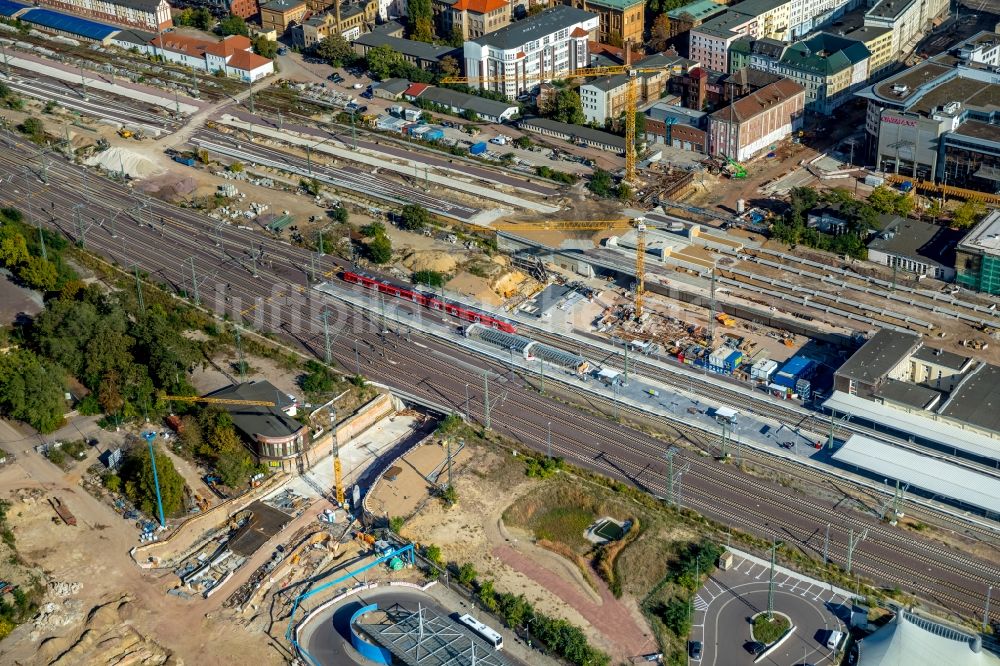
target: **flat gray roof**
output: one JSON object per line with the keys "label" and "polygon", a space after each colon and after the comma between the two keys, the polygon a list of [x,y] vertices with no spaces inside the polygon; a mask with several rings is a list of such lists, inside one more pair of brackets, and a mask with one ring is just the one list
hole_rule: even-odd
{"label": "flat gray roof", "polygon": [[1000,367],[982,363],[967,374],[952,391],[948,399],[937,412],[943,416],[992,431],[1000,432]]}
{"label": "flat gray roof", "polygon": [[868,384],[874,383],[883,377],[897,364],[914,351],[921,343],[921,339],[916,333],[903,333],[888,329],[881,329],[858,350],[836,371],[837,375]]}
{"label": "flat gray roof", "polygon": [[941,420],[932,415],[925,415],[892,407],[839,391],[834,391],[833,395],[822,404],[825,409],[835,411],[840,414],[849,414],[870,421],[876,422],[891,429],[935,442],[941,445],[981,457],[1000,461],[1000,439],[995,439],[979,432],[962,428],[952,423]]}
{"label": "flat gray roof", "polygon": [[908,218],[895,217],[868,243],[868,248],[921,261],[944,268],[955,268],[955,248],[965,234],[961,231]]}
{"label": "flat gray roof", "polygon": [[890,379],[877,390],[874,395],[885,400],[923,410],[931,409],[942,397],[941,393],[933,389],[913,383]]}
{"label": "flat gray roof", "polygon": [[478,114],[499,117],[511,108],[517,109],[518,105],[514,103],[501,102],[446,88],[431,86],[424,90],[418,98],[444,105],[452,106],[464,110],[470,110]]}
{"label": "flat gray roof", "polygon": [[471,41],[482,45],[491,46],[503,50],[515,48],[592,18],[597,18],[597,14],[561,4],[533,16],[519,21]]}
{"label": "flat gray roof", "polygon": [[436,46],[423,42],[396,37],[392,37],[378,32],[363,33],[353,42],[370,47],[385,45],[400,53],[424,60],[435,61],[456,50],[453,46]]}
{"label": "flat gray roof", "polygon": [[981,253],[995,256],[1000,254],[1000,210],[993,210],[981,221],[971,231],[959,244],[959,248],[977,253]]}
{"label": "flat gray roof", "polygon": [[879,476],[900,481],[925,492],[955,500],[996,514],[1000,505],[1000,479],[973,471],[944,461],[936,457],[921,455],[885,442],[860,435],[853,435],[833,455],[834,460],[866,470]]}
{"label": "flat gray roof", "polygon": [[210,393],[206,397],[254,401],[267,401],[276,403],[275,407],[247,405],[220,405],[229,412],[237,429],[241,430],[249,440],[259,434],[269,438],[289,436],[304,428],[303,424],[284,413],[281,408],[291,404],[291,400],[268,381],[255,382],[231,385]]}
{"label": "flat gray roof", "polygon": [[625,147],[625,141],[624,137],[619,136],[584,126],[560,122],[545,118],[531,117],[521,121],[517,124],[526,128],[534,127],[563,134],[569,137],[575,137],[596,143],[612,146],[623,151]]}
{"label": "flat gray roof", "polygon": [[953,370],[957,372],[963,371],[971,362],[971,358],[941,349],[923,346],[913,354],[913,358],[945,367]]}

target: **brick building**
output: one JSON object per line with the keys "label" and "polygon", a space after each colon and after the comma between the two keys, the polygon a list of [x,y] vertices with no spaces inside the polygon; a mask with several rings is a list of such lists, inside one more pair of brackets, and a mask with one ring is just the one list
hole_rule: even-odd
{"label": "brick building", "polygon": [[644,21],[644,0],[564,0],[564,4],[599,14],[599,24],[598,41],[616,46],[627,44],[639,45],[643,43]]}
{"label": "brick building", "polygon": [[140,28],[147,30],[156,31],[172,27],[171,8],[167,0],[39,0],[38,5],[66,10],[72,14]]}
{"label": "brick building", "polygon": [[267,32],[273,30],[280,36],[284,34],[292,25],[302,23],[308,12],[308,5],[306,0],[272,0],[260,7],[260,16],[262,31]]}
{"label": "brick building", "polygon": [[756,91],[711,114],[708,126],[708,153],[716,157],[724,156],[740,161],[749,160],[775,143],[788,137],[802,126],[805,106],[805,90],[801,85],[789,79],[782,79]]}

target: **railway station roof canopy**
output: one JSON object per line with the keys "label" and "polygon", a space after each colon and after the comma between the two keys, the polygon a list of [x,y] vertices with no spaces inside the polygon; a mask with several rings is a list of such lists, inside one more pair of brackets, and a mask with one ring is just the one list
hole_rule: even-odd
{"label": "railway station roof canopy", "polygon": [[953,448],[977,456],[994,460],[1000,460],[1000,441],[974,431],[914,412],[909,412],[839,391],[835,391],[832,396],[823,403],[823,407],[841,414],[847,414],[879,424],[897,431],[939,443],[942,447]]}
{"label": "railway station roof canopy", "polygon": [[983,649],[978,638],[907,612],[902,611],[890,622],[859,643],[859,666],[969,666],[1000,666],[1000,658]]}
{"label": "railway station roof canopy", "polygon": [[444,617],[425,607],[412,611],[397,605],[385,609],[383,618],[375,622],[358,622],[357,626],[392,653],[398,662],[410,666],[465,666],[473,663],[483,666],[508,666],[508,662],[483,640],[475,636],[451,619]]}
{"label": "railway station roof canopy", "polygon": [[[945,497],[991,512],[997,512],[1000,505],[1000,480],[935,458],[918,454],[891,444],[859,435],[852,435],[846,443],[833,454],[833,458],[839,462],[857,467],[888,479],[898,480],[922,491]],[[949,662],[935,662],[940,664]]]}

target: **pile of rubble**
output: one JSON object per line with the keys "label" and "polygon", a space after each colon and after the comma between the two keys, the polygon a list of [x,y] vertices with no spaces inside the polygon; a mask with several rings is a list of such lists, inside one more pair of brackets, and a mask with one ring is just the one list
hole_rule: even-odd
{"label": "pile of rubble", "polygon": [[233,172],[226,170],[214,172],[215,175],[227,180],[233,180],[247,182],[251,184],[270,188],[274,186],[274,180],[268,177],[259,176],[245,171]]}

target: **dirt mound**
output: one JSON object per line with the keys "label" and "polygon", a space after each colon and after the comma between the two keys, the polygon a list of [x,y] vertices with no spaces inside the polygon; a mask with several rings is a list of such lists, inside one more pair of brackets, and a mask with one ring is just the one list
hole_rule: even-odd
{"label": "dirt mound", "polygon": [[135,188],[149,195],[165,201],[171,201],[188,196],[197,189],[198,185],[194,179],[188,176],[179,176],[171,174],[164,174],[145,180]]}
{"label": "dirt mound", "polygon": [[513,271],[505,272],[500,275],[491,281],[491,287],[497,293],[507,298],[517,292],[527,278],[527,276],[519,271],[515,270]]}
{"label": "dirt mound", "polygon": [[131,178],[137,179],[149,177],[160,170],[154,162],[140,154],[128,149],[117,147],[113,147],[89,157],[85,163],[90,166],[99,166],[107,171],[120,173],[123,171]]}
{"label": "dirt mound", "polygon": [[158,644],[144,636],[128,623],[131,616],[131,597],[124,595],[118,598],[92,608],[88,614],[83,628],[77,633],[48,639],[39,646],[36,663],[52,666],[94,666],[112,664],[123,666],[153,666],[172,665],[181,666],[182,662]]}
{"label": "dirt mound", "polygon": [[458,265],[460,258],[451,253],[437,250],[423,250],[421,251],[414,251],[405,256],[402,261],[402,265],[412,271],[420,271],[425,270],[442,272],[443,273],[453,273]]}

